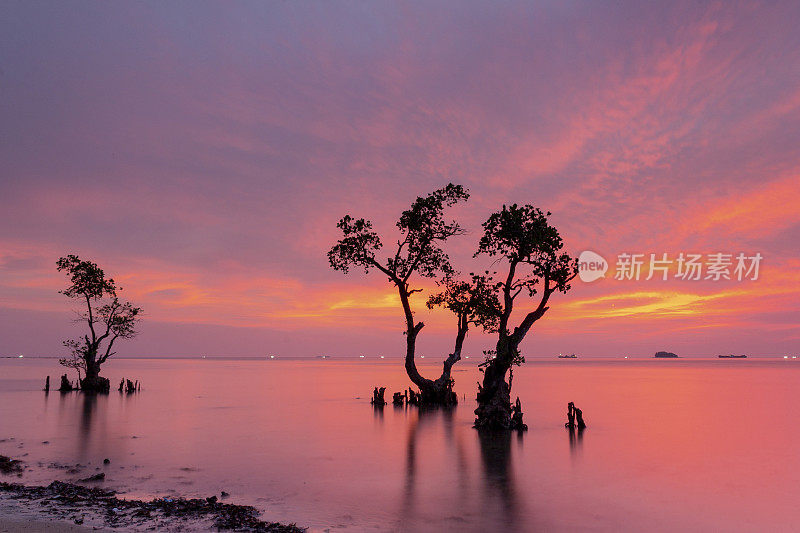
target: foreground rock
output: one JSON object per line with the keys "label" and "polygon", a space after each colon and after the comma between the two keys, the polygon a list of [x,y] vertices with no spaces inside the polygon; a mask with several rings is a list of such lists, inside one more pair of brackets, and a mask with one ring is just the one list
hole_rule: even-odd
{"label": "foreground rock", "polygon": [[119,499],[115,492],[97,488],[89,488],[57,481],[47,486],[29,486],[13,483],[0,483],[0,493],[19,501],[36,502],[54,519],[69,519],[81,524],[87,515],[109,527],[158,529],[181,525],[198,526],[201,522],[210,529],[278,533],[298,533],[306,530],[295,526],[263,521],[259,517],[259,511],[253,507],[218,502],[215,496],[204,499],[162,498],[149,501]]}
{"label": "foreground rock", "polygon": [[24,468],[21,461],[10,458],[6,456],[0,455],[0,473],[8,475],[13,474],[21,474]]}

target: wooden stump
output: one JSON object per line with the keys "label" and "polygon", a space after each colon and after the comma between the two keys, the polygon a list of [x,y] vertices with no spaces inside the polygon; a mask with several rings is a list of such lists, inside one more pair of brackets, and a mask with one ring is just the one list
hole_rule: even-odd
{"label": "wooden stump", "polygon": [[512,407],[512,414],[510,426],[510,429],[521,431],[525,431],[529,428],[523,421],[523,413],[521,407],[521,402],[518,396],[515,403]]}
{"label": "wooden stump", "polygon": [[575,416],[577,421],[577,426],[579,430],[581,430],[587,427],[584,421],[582,413],[582,410],[576,407],[574,407]]}
{"label": "wooden stump", "polygon": [[61,382],[59,390],[61,392],[69,392],[74,390],[74,389],[66,374],[65,374],[61,376]]}
{"label": "wooden stump", "polygon": [[401,392],[395,392],[393,395],[393,404],[397,406],[403,406],[405,403],[406,397],[405,393]]}
{"label": "wooden stump", "polygon": [[385,406],[387,402],[384,398],[386,387],[375,387],[373,393],[373,397],[370,403],[376,406]]}
{"label": "wooden stump", "polygon": [[407,390],[408,394],[407,403],[410,405],[419,405],[420,403],[420,393],[417,392],[410,388]]}
{"label": "wooden stump", "polygon": [[568,421],[564,426],[572,429],[576,427],[579,429],[583,429],[587,427],[583,419],[582,410],[576,407],[573,402],[569,402],[568,407]]}

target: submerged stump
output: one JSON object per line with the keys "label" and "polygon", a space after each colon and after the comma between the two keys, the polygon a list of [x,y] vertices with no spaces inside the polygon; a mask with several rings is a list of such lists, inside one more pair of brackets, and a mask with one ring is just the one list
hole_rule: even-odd
{"label": "submerged stump", "polygon": [[104,378],[98,375],[90,375],[81,380],[80,381],[81,390],[85,392],[100,393],[108,393],[110,389],[110,382],[108,378]]}
{"label": "submerged stump", "polygon": [[577,426],[579,430],[585,429],[587,427],[584,421],[582,413],[582,410],[576,407],[574,407],[575,414],[577,423]]}
{"label": "submerged stump", "polygon": [[512,414],[510,426],[510,429],[521,431],[527,431],[528,427],[523,421],[523,413],[521,407],[521,403],[519,397],[517,397],[515,404],[512,408]]}
{"label": "submerged stump", "polygon": [[384,387],[375,387],[373,392],[373,396],[371,400],[371,404],[375,406],[385,406],[387,402],[384,397],[386,388]]}
{"label": "submerged stump", "polygon": [[59,389],[60,392],[69,392],[74,390],[74,388],[72,384],[69,379],[68,379],[66,374],[65,374],[61,376],[61,381]]}
{"label": "submerged stump", "polygon": [[137,379],[135,382],[129,379],[123,378],[120,382],[118,389],[119,393],[125,393],[130,394],[136,392],[140,390],[140,385]]}
{"label": "submerged stump", "polygon": [[587,427],[583,418],[582,410],[576,407],[573,402],[568,402],[568,421],[565,425],[565,427],[572,429],[576,427],[581,430]]}

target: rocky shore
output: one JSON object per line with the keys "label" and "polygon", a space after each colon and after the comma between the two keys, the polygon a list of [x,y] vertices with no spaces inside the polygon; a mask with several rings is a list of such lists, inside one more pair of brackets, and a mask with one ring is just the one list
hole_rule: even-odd
{"label": "rocky shore", "polygon": [[[297,533],[306,531],[292,524],[288,525],[260,520],[260,512],[254,507],[219,502],[216,496],[201,499],[159,498],[148,501],[118,498],[114,491],[97,488],[91,488],[59,481],[55,481],[46,486],[30,486],[17,483],[0,482],[0,501],[3,505],[4,522],[0,522],[0,529],[9,530],[10,524],[17,522],[54,520],[52,531],[72,531],[83,526],[89,529],[136,531],[156,530],[171,531],[225,530],[234,531],[288,533]],[[9,506],[17,502],[19,513],[8,513]]]}

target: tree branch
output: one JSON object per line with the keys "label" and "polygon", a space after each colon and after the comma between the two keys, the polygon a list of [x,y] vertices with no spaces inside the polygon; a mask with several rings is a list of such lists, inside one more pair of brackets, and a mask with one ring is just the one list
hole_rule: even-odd
{"label": "tree branch", "polygon": [[416,257],[402,279],[404,283],[408,281],[418,265],[427,250],[427,248],[430,244],[430,239],[426,239],[422,245],[421,245]]}
{"label": "tree branch", "polygon": [[107,327],[105,333],[100,336],[96,341],[99,344],[103,340],[108,337],[111,332],[112,327],[114,318],[118,310],[121,306],[116,302],[115,302],[108,316],[105,321]]}
{"label": "tree branch", "polygon": [[369,258],[369,262],[390,278],[393,282],[398,279],[396,275],[391,271],[382,265],[376,260],[373,258]]}
{"label": "tree branch", "polygon": [[88,294],[84,293],[86,299],[88,310],[88,316],[87,320],[91,331],[92,337],[92,341],[95,342],[96,340],[96,335],[94,327],[93,310],[92,312],[91,300]]}
{"label": "tree branch", "polygon": [[500,318],[499,331],[502,336],[507,329],[508,323],[513,307],[513,303],[514,299],[511,295],[511,289],[513,285],[517,263],[517,261],[511,261],[509,264],[509,269],[507,277],[503,287],[504,305],[502,314]]}
{"label": "tree branch", "polygon": [[118,335],[114,335],[111,339],[108,344],[105,354],[99,359],[98,364],[103,364],[113,353],[111,349]]}
{"label": "tree branch", "polygon": [[517,346],[521,342],[535,321],[539,320],[546,312],[550,308],[546,306],[550,296],[555,290],[555,288],[551,288],[550,285],[549,272],[546,272],[544,278],[545,284],[541,299],[536,309],[527,315],[519,326],[514,330],[513,337],[514,342]]}

